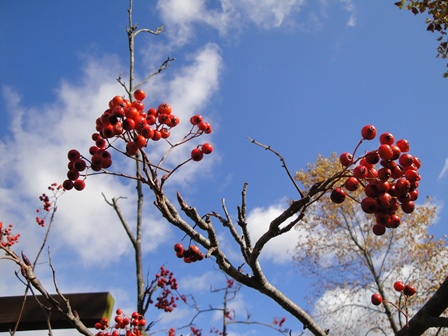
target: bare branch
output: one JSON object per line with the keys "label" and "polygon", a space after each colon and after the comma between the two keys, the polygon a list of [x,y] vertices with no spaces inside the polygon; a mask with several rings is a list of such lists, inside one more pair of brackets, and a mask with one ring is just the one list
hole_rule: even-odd
{"label": "bare branch", "polygon": [[282,166],[285,170],[288,176],[296,189],[302,198],[304,196],[302,192],[296,183],[289,170],[284,159],[278,152],[274,150],[269,146],[262,144],[254,139],[248,137],[249,141],[273,153],[278,157],[282,163]]}

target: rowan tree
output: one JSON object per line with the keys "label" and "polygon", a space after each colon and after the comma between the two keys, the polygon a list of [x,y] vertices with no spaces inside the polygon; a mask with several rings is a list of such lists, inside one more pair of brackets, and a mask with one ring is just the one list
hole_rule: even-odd
{"label": "rowan tree", "polygon": [[[393,282],[398,281],[411,284],[417,288],[419,293],[406,302],[412,316],[435,291],[448,273],[448,251],[445,237],[437,239],[430,233],[431,226],[436,222],[437,206],[430,198],[422,201],[415,211],[407,215],[400,211],[401,225],[393,230],[387,230],[383,236],[377,236],[371,231],[375,221],[375,215],[362,212],[360,201],[365,196],[363,188],[359,187],[341,204],[333,203],[329,197],[323,198],[310,209],[299,227],[302,236],[297,246],[297,266],[301,273],[308,274],[314,279],[313,291],[309,296],[312,301],[318,305],[314,316],[336,334],[347,332],[358,335],[388,335],[398,332],[405,324],[406,319],[390,303],[380,307],[371,306],[370,298],[373,293],[380,293],[383,299],[392,302],[403,310],[404,296],[393,289]],[[314,184],[339,171],[342,166],[338,155],[334,152],[329,158],[318,156],[316,162],[295,174],[295,179],[308,188]],[[341,185],[346,188],[350,178],[341,181]],[[439,330],[435,330],[427,335],[436,334]]]}

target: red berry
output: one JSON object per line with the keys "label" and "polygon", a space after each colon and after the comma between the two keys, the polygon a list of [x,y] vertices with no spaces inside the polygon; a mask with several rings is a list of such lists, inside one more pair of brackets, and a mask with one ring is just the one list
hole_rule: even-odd
{"label": "red berry", "polygon": [[376,305],[380,305],[383,301],[383,300],[380,294],[374,294],[371,296],[371,300],[372,304]]}
{"label": "red berry", "polygon": [[84,171],[86,168],[86,162],[84,160],[80,159],[79,159],[74,162],[73,167],[78,171]]}
{"label": "red berry", "polygon": [[404,295],[408,296],[412,296],[416,293],[416,289],[411,285],[406,285],[403,291]]}
{"label": "red berry", "polygon": [[116,311],[117,316],[118,315],[122,315],[123,313],[122,309],[120,308],[119,307]]}
{"label": "red berry", "polygon": [[207,129],[211,127],[209,123],[207,122],[201,121],[201,122],[197,124],[199,129],[200,130],[206,132]]}
{"label": "red berry", "polygon": [[166,139],[167,138],[170,136],[170,130],[167,128],[162,128],[160,131],[162,138]]}
{"label": "red berry", "polygon": [[103,149],[106,147],[107,143],[105,139],[101,138],[100,138],[95,141],[95,144],[98,148]]}
{"label": "red berry", "polygon": [[139,110],[133,106],[131,106],[125,110],[125,114],[126,118],[131,119],[135,119],[140,116]]}
{"label": "red berry", "polygon": [[179,117],[175,116],[176,115],[171,115],[170,117],[170,121],[167,125],[172,128],[172,127],[176,127],[180,122],[180,121]]}
{"label": "red berry", "polygon": [[192,254],[197,255],[201,254],[200,253],[199,247],[195,245],[191,245],[189,248],[189,250]]}
{"label": "red berry", "polygon": [[378,152],[376,151],[370,151],[372,152],[368,152],[365,156],[366,162],[373,165],[379,162],[380,158]]}
{"label": "red berry", "polygon": [[129,156],[133,156],[137,154],[139,149],[138,149],[137,145],[133,142],[130,142],[126,144],[126,152]]}
{"label": "red berry", "polygon": [[367,125],[363,127],[361,131],[361,135],[364,139],[369,140],[371,140],[375,138],[377,133],[376,128],[372,125]]}
{"label": "red berry", "polygon": [[401,208],[405,213],[409,214],[413,212],[415,208],[415,205],[413,201],[409,201],[405,203],[403,203],[401,204]]}
{"label": "red berry", "polygon": [[153,108],[149,108],[147,112],[147,116],[150,116],[151,115],[156,117],[158,113],[157,110],[158,109]]}
{"label": "red berry", "polygon": [[348,152],[345,152],[341,154],[339,158],[341,164],[345,167],[349,166],[353,161],[353,156],[352,154]]}
{"label": "red berry", "polygon": [[155,115],[150,115],[148,114],[146,118],[147,125],[154,125],[156,123],[157,119]]}
{"label": "red berry", "polygon": [[400,226],[401,222],[401,221],[400,217],[394,214],[390,216],[390,221],[389,226],[392,228],[396,228]]}
{"label": "red berry", "polygon": [[399,158],[401,154],[401,151],[399,147],[395,145],[391,145],[391,148],[394,154],[391,159],[391,160],[395,160]]}
{"label": "red berry", "polygon": [[414,156],[413,159],[413,163],[416,167],[418,170],[421,166],[421,162],[419,158]]}
{"label": "red berry", "polygon": [[372,229],[373,233],[378,236],[379,236],[383,235],[386,231],[386,227],[381,225],[375,224]]}
{"label": "red berry", "polygon": [[359,180],[355,177],[350,177],[345,181],[344,186],[345,188],[350,191],[355,191],[359,186]]}
{"label": "red berry", "polygon": [[388,213],[378,212],[375,214],[376,224],[377,225],[383,226],[386,228],[390,227],[391,217],[392,216]]}
{"label": "red berry", "polygon": [[143,127],[139,132],[142,136],[148,139],[152,138],[154,134],[154,130],[148,125],[147,125]]}
{"label": "red berry", "polygon": [[117,106],[123,103],[124,102],[124,98],[121,96],[116,96],[110,101],[109,105],[116,106]]}
{"label": "red berry", "polygon": [[154,133],[151,139],[154,141],[157,141],[161,139],[162,137],[162,135],[160,131],[158,130],[154,130]]}
{"label": "red berry", "polygon": [[134,142],[137,148],[142,148],[146,146],[147,140],[144,136],[140,135],[136,135],[134,139]]}
{"label": "red berry", "polygon": [[406,179],[412,183],[412,182],[419,181],[421,178],[417,170],[410,169],[406,171],[405,174]]}
{"label": "red berry", "polygon": [[80,155],[79,151],[76,150],[76,149],[73,149],[69,150],[67,155],[69,160],[70,161],[74,161],[80,159],[81,155]]}
{"label": "red berry", "polygon": [[337,204],[343,203],[346,197],[346,194],[344,190],[338,187],[334,189],[333,189],[331,193],[330,198],[332,201],[333,202]]}
{"label": "red berry", "polygon": [[99,153],[92,155],[91,162],[94,165],[101,165],[102,159],[103,161],[103,156]]}
{"label": "red berry", "polygon": [[174,245],[174,250],[177,252],[183,251],[184,249],[181,243],[178,243]]}
{"label": "red berry", "polygon": [[372,197],[365,197],[361,202],[361,207],[364,212],[368,214],[372,214],[376,212],[378,208],[378,204],[376,199]]}
{"label": "red berry", "polygon": [[379,194],[381,192],[379,192],[377,184],[373,182],[374,183],[370,183],[365,186],[364,191],[366,195],[366,196],[376,198]]}
{"label": "red berry", "polygon": [[378,169],[378,178],[381,180],[386,181],[390,178],[391,174],[392,174],[391,169],[385,167]]}
{"label": "red berry", "polygon": [[386,144],[381,144],[378,149],[378,153],[382,159],[386,160],[390,160],[394,155],[394,151],[392,149],[390,145]]}
{"label": "red berry", "polygon": [[203,119],[201,115],[195,115],[190,118],[190,121],[192,125],[197,125],[201,122],[202,122]]}
{"label": "red berry", "polygon": [[392,145],[394,142],[394,136],[390,133],[382,133],[380,136],[379,140],[381,144],[385,144]]}
{"label": "red berry", "polygon": [[73,186],[76,190],[81,191],[85,188],[85,184],[84,180],[79,180],[79,179],[73,182]]}
{"label": "red berry", "polygon": [[365,166],[359,165],[353,169],[353,173],[354,177],[358,178],[359,179],[363,179],[367,177],[369,172],[368,173],[368,169]]}
{"label": "red berry", "polygon": [[395,290],[400,292],[404,290],[405,289],[405,285],[400,281],[396,281],[393,285],[393,286]]}
{"label": "red berry", "polygon": [[201,161],[203,157],[204,153],[198,148],[196,148],[192,150],[191,155],[192,160],[197,161]]}
{"label": "red berry", "polygon": [[65,190],[71,190],[73,187],[73,181],[72,181],[68,179],[64,181],[62,185]]}
{"label": "red berry", "polygon": [[410,146],[408,141],[404,139],[401,139],[396,142],[396,145],[400,148],[401,152],[408,152],[410,150]]}
{"label": "red berry", "polygon": [[201,149],[204,154],[208,154],[212,153],[213,149],[213,146],[209,143],[204,143],[201,148]]}
{"label": "red berry", "polygon": [[399,164],[403,167],[407,167],[412,165],[414,161],[414,159],[412,155],[408,154],[402,154],[399,158]]}
{"label": "red berry", "polygon": [[135,91],[133,95],[135,99],[141,101],[145,99],[146,98],[146,94],[143,90],[139,89]]}
{"label": "red berry", "polygon": [[171,115],[172,109],[170,105],[166,103],[161,103],[163,104],[160,104],[157,110],[158,113],[160,114],[164,114],[169,115],[170,113]]}
{"label": "red berry", "polygon": [[378,195],[377,200],[380,207],[384,209],[389,209],[391,204],[392,197],[389,193],[385,192]]}

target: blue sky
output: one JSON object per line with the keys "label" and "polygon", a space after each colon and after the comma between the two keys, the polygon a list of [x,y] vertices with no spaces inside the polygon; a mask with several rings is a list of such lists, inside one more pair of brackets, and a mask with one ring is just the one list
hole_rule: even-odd
{"label": "blue sky", "polygon": [[[397,9],[391,1],[356,3],[350,0],[210,1],[177,0],[161,1],[135,0],[134,23],[153,29],[164,23],[167,30],[160,36],[140,35],[136,42],[137,75],[140,79],[157,68],[168,55],[177,58],[168,69],[145,85],[147,106],[168,101],[183,121],[198,112],[212,122],[214,131],[208,139],[215,147],[215,152],[199,163],[190,164],[167,185],[169,194],[179,189],[188,201],[202,212],[220,211],[222,197],[234,216],[243,184],[248,181],[248,204],[253,235],[260,234],[266,219],[278,213],[288,198],[298,197],[277,158],[247,141],[248,136],[271,146],[283,155],[291,171],[306,167],[319,154],[328,155],[352,150],[359,140],[361,127],[370,122],[381,132],[389,131],[399,138],[409,139],[412,153],[422,160],[420,195],[434,197],[440,206],[439,223],[433,230],[436,235],[444,235],[447,212],[443,206],[447,198],[446,93],[448,82],[441,77],[445,67],[444,61],[436,58],[436,35],[426,32],[423,18]],[[0,167],[1,221],[14,224],[23,236],[19,247],[33,255],[43,231],[34,224],[35,210],[39,205],[37,198],[52,181],[63,181],[66,171],[66,151],[74,147],[87,153],[95,120],[103,111],[112,96],[125,94],[115,79],[121,72],[126,76],[128,58],[126,29],[128,1],[19,1],[0,2],[0,74],[1,96]],[[70,192],[61,199],[55,228],[50,243],[61,289],[68,292],[111,290],[121,308],[133,309],[133,273],[130,247],[112,211],[104,202],[101,192],[109,197],[128,196],[122,203],[125,214],[132,220],[133,186],[117,179],[89,177],[84,193]],[[148,197],[147,220],[151,229],[145,232],[146,265],[154,273],[162,263],[174,271],[186,293],[194,293],[204,304],[221,301],[209,293],[210,285],[219,286],[225,282],[210,261],[188,265],[181,264],[175,257],[171,246],[183,237],[164,223],[152,208]],[[294,234],[284,240],[278,240],[267,246],[264,265],[273,282],[299,303],[305,304],[307,281],[295,272],[291,259],[296,242]],[[255,319],[267,321],[284,314],[276,305],[248,290],[243,290],[236,306],[242,318],[249,309]],[[2,261],[0,268],[10,281],[0,284],[0,295],[22,294],[22,287],[14,278],[11,266]],[[231,330],[240,335],[262,335],[263,331],[248,326]],[[48,266],[43,262],[39,269],[41,276],[51,284]],[[153,148],[153,155],[160,155],[163,149]],[[120,168],[129,169],[129,164],[120,161]],[[180,159],[185,152],[181,152],[173,159]]]}

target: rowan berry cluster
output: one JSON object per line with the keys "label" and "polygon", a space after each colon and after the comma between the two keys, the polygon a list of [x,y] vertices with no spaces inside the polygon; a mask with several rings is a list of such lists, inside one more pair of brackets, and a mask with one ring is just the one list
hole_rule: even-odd
{"label": "rowan berry cluster", "polygon": [[[63,184],[64,189],[69,190],[74,189],[82,191],[85,187],[84,179],[80,179],[80,174],[87,169],[97,172],[107,169],[112,165],[112,158],[109,150],[115,140],[120,139],[125,142],[125,154],[131,157],[137,155],[143,148],[147,146],[149,141],[158,141],[162,139],[168,140],[171,134],[171,129],[175,127],[180,123],[180,119],[172,113],[172,107],[166,103],[162,103],[156,108],[152,107],[145,111],[145,105],[143,101],[146,97],[146,93],[139,89],[133,93],[133,102],[120,96],[113,97],[109,102],[108,107],[96,120],[96,133],[91,134],[94,145],[89,148],[90,158],[84,157],[75,149],[71,149],[68,153],[69,160],[67,178]],[[204,133],[208,134],[212,132],[212,127],[209,122],[204,121],[201,115],[195,115],[189,119],[193,126],[188,135],[183,139],[191,139]],[[213,150],[212,144],[205,143],[198,146],[192,150],[190,159],[194,161],[201,161],[204,154],[210,154]]]}
{"label": "rowan berry cluster", "polygon": [[68,151],[67,156],[69,160],[68,166],[67,179],[62,183],[64,190],[70,190],[74,188],[79,191],[83,190],[85,188],[85,184],[84,179],[80,179],[80,173],[86,170],[87,166],[86,162],[81,156],[80,152],[76,149],[72,149]]}
{"label": "rowan berry cluster", "polygon": [[172,312],[177,306],[176,302],[180,298],[172,294],[172,290],[177,291],[178,287],[177,279],[173,275],[173,273],[161,266],[160,269],[160,273],[156,273],[157,286],[161,288],[162,290],[161,294],[157,297],[156,301],[158,301],[153,305],[157,308],[165,311],[166,312]]}
{"label": "rowan berry cluster", "polygon": [[13,224],[10,224],[4,228],[3,229],[3,224],[4,223],[0,222],[0,244],[4,247],[10,247],[16,243],[18,243],[18,239],[20,238],[20,234],[13,235],[12,232]]}
{"label": "rowan berry cluster", "polygon": [[[43,217],[36,216],[35,220],[37,224],[43,227],[45,226],[45,219],[47,215],[52,209],[53,208],[55,203],[54,200],[58,198],[64,191],[64,189],[62,185],[56,183],[52,183],[47,189],[53,192],[53,202],[50,198],[46,193],[42,193],[42,194],[43,195],[39,196],[39,200],[43,203],[42,209],[47,212],[46,213]],[[37,209],[36,212],[40,214],[41,209]]]}
{"label": "rowan berry cluster", "polygon": [[183,258],[183,259],[185,263],[189,263],[199,261],[204,259],[204,254],[200,251],[198,246],[194,245],[190,245],[186,250],[181,243],[178,243],[174,245],[174,249],[178,258]]}
{"label": "rowan berry cluster", "polygon": [[[416,290],[414,286],[407,284],[406,285],[402,282],[400,281],[396,281],[393,285],[394,290],[398,292],[403,293],[406,297],[410,297],[416,294]],[[371,297],[371,301],[373,305],[380,305],[383,301],[383,299],[381,295],[377,293],[373,293]]]}
{"label": "rowan berry cluster", "polygon": [[129,317],[123,313],[122,309],[118,308],[116,311],[116,315],[114,319],[115,325],[109,327],[109,322],[107,318],[102,318],[99,322],[95,323],[94,328],[100,331],[94,335],[98,336],[117,336],[121,335],[120,331],[124,330],[126,336],[138,336],[142,335],[139,328],[146,326],[146,321],[143,316],[134,311]]}
{"label": "rowan berry cluster", "polygon": [[[415,208],[414,202],[418,197],[418,188],[420,177],[418,170],[422,164],[417,157],[409,154],[410,146],[408,140],[402,139],[395,142],[394,136],[390,133],[382,133],[379,138],[380,143],[378,148],[369,152],[355,160],[353,154],[345,152],[340,155],[340,161],[348,175],[343,185],[332,190],[330,197],[334,203],[343,203],[346,197],[346,191],[355,191],[362,185],[365,196],[360,202],[362,210],[366,213],[375,215],[376,223],[372,229],[374,234],[383,235],[387,228],[397,228],[400,224],[401,220],[397,213],[399,209],[408,214],[413,212]],[[363,140],[373,140],[376,136],[376,128],[372,125],[365,125],[361,132]]]}

